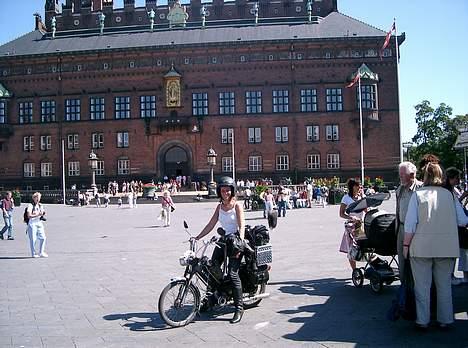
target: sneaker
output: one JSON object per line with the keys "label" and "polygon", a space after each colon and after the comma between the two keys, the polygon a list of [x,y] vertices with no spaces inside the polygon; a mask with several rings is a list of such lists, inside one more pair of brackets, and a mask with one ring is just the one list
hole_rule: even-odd
{"label": "sneaker", "polygon": [[47,258],[48,256],[48,254],[44,252],[39,255],[41,258]]}
{"label": "sneaker", "polygon": [[39,258],[40,256],[36,254],[35,254],[31,257],[34,258]]}
{"label": "sneaker", "polygon": [[9,235],[8,240],[14,240],[14,237],[10,236]]}

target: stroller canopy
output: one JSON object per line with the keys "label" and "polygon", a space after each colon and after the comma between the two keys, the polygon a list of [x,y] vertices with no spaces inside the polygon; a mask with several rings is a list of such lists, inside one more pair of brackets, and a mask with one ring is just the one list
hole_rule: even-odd
{"label": "stroller canopy", "polygon": [[368,208],[380,206],[384,200],[388,200],[390,197],[390,193],[378,193],[376,194],[370,195],[359,200],[349,205],[346,210],[346,213],[359,213]]}

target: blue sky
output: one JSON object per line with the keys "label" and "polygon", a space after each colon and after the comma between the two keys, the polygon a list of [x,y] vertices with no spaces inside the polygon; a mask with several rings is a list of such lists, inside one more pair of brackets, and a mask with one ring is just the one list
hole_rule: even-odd
{"label": "blue sky", "polygon": [[[451,0],[447,1],[435,0],[394,0],[390,1],[378,0],[338,0],[338,10],[343,13],[386,31],[390,28],[394,17],[396,18],[398,32],[406,32],[406,40],[401,47],[400,80],[400,98],[402,119],[403,141],[410,140],[416,131],[414,106],[425,99],[429,100],[432,106],[436,106],[443,102],[451,106],[455,115],[468,113],[468,94],[464,86],[468,77],[468,47],[467,43],[468,29],[468,0]],[[33,13],[38,12],[43,15],[45,0],[30,0],[12,1],[0,0],[0,22],[2,26],[0,33],[0,45],[34,29]],[[145,0],[136,0],[136,6],[144,6]],[[123,0],[115,0],[116,7],[122,7]]]}

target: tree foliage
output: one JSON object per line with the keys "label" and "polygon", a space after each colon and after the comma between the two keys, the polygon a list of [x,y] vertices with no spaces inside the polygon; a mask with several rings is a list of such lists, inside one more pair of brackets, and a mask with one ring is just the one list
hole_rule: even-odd
{"label": "tree foliage", "polygon": [[432,108],[429,101],[425,100],[415,106],[416,112],[417,134],[411,139],[417,146],[411,149],[411,161],[418,164],[424,154],[431,153],[436,155],[441,159],[441,163],[444,168],[452,166],[463,169],[463,152],[459,150],[455,150],[454,146],[459,133],[458,127],[468,125],[468,115],[460,115],[452,118],[452,108],[444,103],[441,103],[436,109]]}

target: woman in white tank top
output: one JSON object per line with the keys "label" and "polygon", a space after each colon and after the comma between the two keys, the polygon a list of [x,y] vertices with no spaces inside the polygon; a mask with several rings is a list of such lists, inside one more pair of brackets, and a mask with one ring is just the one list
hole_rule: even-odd
{"label": "woman in white tank top", "polygon": [[[222,228],[226,231],[226,236],[237,233],[241,239],[244,239],[245,227],[245,223],[243,207],[237,200],[235,196],[236,189],[233,179],[228,177],[222,177],[218,183],[217,192],[220,199],[220,203],[216,208],[212,217],[206,226],[195,239],[199,240],[210,233],[219,221]],[[243,314],[242,289],[240,278],[238,273],[241,261],[241,255],[239,254],[229,258],[228,270],[233,286],[233,296],[235,308],[235,313],[233,318],[230,322],[234,324],[240,322]],[[220,267],[224,259],[224,248],[215,248],[212,258],[212,262]]]}

